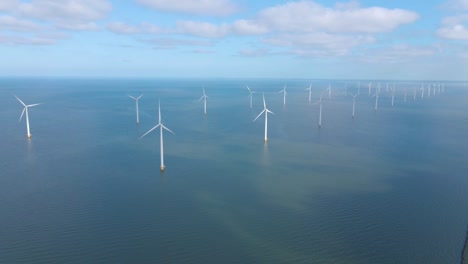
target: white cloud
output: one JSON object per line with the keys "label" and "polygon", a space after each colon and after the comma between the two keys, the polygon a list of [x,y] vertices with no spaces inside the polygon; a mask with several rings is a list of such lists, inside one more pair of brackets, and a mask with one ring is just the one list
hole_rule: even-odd
{"label": "white cloud", "polygon": [[397,45],[392,45],[387,47],[379,48],[369,48],[364,50],[362,55],[360,56],[360,60],[367,62],[376,63],[395,63],[412,60],[410,59],[425,57],[433,55],[438,52],[438,47],[434,46],[414,46],[406,44],[399,44]]}
{"label": "white cloud", "polygon": [[351,5],[343,5],[333,8],[329,8],[312,1],[301,1],[297,2],[289,2],[285,4],[267,8],[261,11],[256,19],[251,22],[268,28],[272,31],[295,32],[310,32],[317,31],[340,32],[355,32],[368,33],[387,32],[393,30],[402,25],[413,22],[419,18],[418,14],[410,11],[399,9],[390,9],[378,7],[361,8],[355,4]]}
{"label": "white cloud", "polygon": [[120,22],[112,22],[107,25],[107,29],[111,31],[112,32],[119,34],[133,34],[140,33],[141,31],[141,29],[139,27],[124,23]]}
{"label": "white cloud", "polygon": [[449,16],[444,18],[441,23],[442,25],[437,29],[436,33],[440,38],[449,39],[464,40],[468,40],[468,29],[466,25],[466,21],[468,21],[468,14],[457,15]]}
{"label": "white cloud", "polygon": [[205,40],[189,39],[166,38],[165,38],[153,38],[155,39],[145,40],[143,41],[153,45],[158,49],[171,49],[183,46],[199,46],[203,47],[212,46],[211,42]]}
{"label": "white cloud", "polygon": [[107,25],[108,30],[117,34],[156,34],[161,33],[164,31],[155,25],[148,23],[144,22],[139,24],[140,25],[132,25],[127,23],[119,22],[112,22]]}
{"label": "white cloud", "polygon": [[19,19],[12,16],[0,16],[0,28],[1,30],[20,31],[34,31],[39,30],[43,27],[31,21],[23,19]]}
{"label": "white cloud", "polygon": [[187,34],[200,37],[213,38],[218,38],[223,37],[229,33],[229,28],[225,25],[218,26],[213,24],[204,22],[188,21],[178,21],[176,26],[176,30],[178,33]]}
{"label": "white cloud", "polygon": [[14,8],[18,5],[18,1],[16,0],[1,0],[0,3],[0,11],[6,10],[10,10]]}
{"label": "white cloud", "polygon": [[173,12],[191,14],[200,15],[223,16],[229,15],[235,12],[237,9],[236,5],[229,0],[137,0],[138,3],[142,4],[160,11]]}
{"label": "white cloud", "polygon": [[268,33],[270,30],[265,26],[267,25],[262,25],[253,21],[245,20],[241,19],[234,22],[231,26],[231,31],[236,34],[241,35],[259,35]]}
{"label": "white cloud", "polygon": [[366,35],[340,35],[321,32],[315,32],[317,33],[297,34],[282,34],[269,37],[264,39],[263,41],[269,44],[279,46],[290,47],[294,51],[300,51],[301,54],[305,54],[311,51],[322,50],[324,54],[336,56],[343,56],[348,54],[351,49],[357,46],[374,43],[376,38]]}
{"label": "white cloud", "polygon": [[239,53],[241,56],[248,57],[260,57],[264,56],[269,55],[271,54],[270,50],[265,48],[258,48],[254,49],[243,49],[239,51]]}
{"label": "white cloud", "polygon": [[34,0],[29,3],[22,3],[19,7],[19,11],[24,15],[47,21],[61,21],[65,20],[84,21],[91,21],[104,18],[111,9],[111,4],[106,0],[64,0],[60,1],[52,0]]}
{"label": "white cloud", "polygon": [[92,31],[99,30],[99,26],[96,23],[92,22],[87,22],[79,23],[75,22],[69,23],[65,22],[63,23],[57,24],[57,28],[62,29],[76,31]]}
{"label": "white cloud", "polygon": [[29,36],[7,35],[0,35],[0,44],[17,46],[22,45],[52,45],[56,43],[62,37],[54,36]]}
{"label": "white cloud", "polygon": [[468,10],[468,0],[449,0],[447,4],[447,5],[450,9],[459,10]]}
{"label": "white cloud", "polygon": [[468,40],[468,28],[461,24],[455,24],[457,25],[446,26],[440,27],[437,31],[437,35],[442,38],[450,39],[467,40]]}

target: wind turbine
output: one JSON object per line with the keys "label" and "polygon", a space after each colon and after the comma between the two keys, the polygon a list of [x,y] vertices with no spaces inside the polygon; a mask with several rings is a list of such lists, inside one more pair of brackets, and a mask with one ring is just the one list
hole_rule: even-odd
{"label": "wind turbine", "polygon": [[393,108],[394,104],[394,98],[395,88],[393,87],[392,92],[392,96],[391,105]]}
{"label": "wind turbine", "polygon": [[163,129],[164,129],[172,133],[172,134],[176,134],[168,128],[162,124],[161,117],[160,102],[158,105],[158,109],[159,121],[157,125],[152,128],[144,134],[137,140],[139,140],[144,137],[148,134],[154,130],[159,127],[160,129],[160,170],[163,172],[165,170],[164,159],[164,155],[163,136]]}
{"label": "wind turbine", "polygon": [[378,101],[379,95],[378,90],[376,90],[376,94],[374,94],[375,99],[376,97],[375,104],[374,110],[377,111],[378,107]]}
{"label": "wind turbine", "polygon": [[354,94],[356,95],[351,95],[353,96],[353,100],[352,113],[352,119],[354,119],[355,115],[355,99],[357,95],[358,97],[358,94]]}
{"label": "wind turbine", "polygon": [[372,82],[369,82],[368,87],[368,94],[370,95],[371,94],[371,90]]}
{"label": "wind turbine", "polygon": [[[246,85],[247,88],[249,92],[250,104],[250,110],[252,110],[252,101],[253,93],[254,93],[256,92],[252,90]],[[206,111],[205,112],[206,114]]]}
{"label": "wind turbine", "polygon": [[283,104],[286,105],[286,94],[287,94],[286,90],[286,86],[285,84],[283,90],[279,91],[279,93],[283,93]]}
{"label": "wind turbine", "polygon": [[138,126],[139,122],[139,107],[138,103],[139,99],[144,95],[142,93],[141,95],[135,98],[135,97],[129,95],[127,96],[135,100],[136,104],[136,122]]}
{"label": "wind turbine", "polygon": [[203,93],[202,97],[197,101],[202,101],[200,100],[204,99],[204,114],[206,117],[206,100],[208,97],[205,92],[204,87],[203,89]]}
{"label": "wind turbine", "polygon": [[268,135],[267,137],[268,129],[268,117],[267,119],[268,113],[274,114],[273,112],[268,109],[267,110],[264,94],[263,95],[263,102],[264,108],[259,114],[253,121],[254,123],[264,112],[265,114],[265,127],[264,138],[264,142],[267,142],[268,140]]}
{"label": "wind turbine", "polygon": [[424,85],[423,83],[421,89],[420,87],[421,93],[421,99],[424,99],[424,95],[425,89],[424,90]]}
{"label": "wind turbine", "polygon": [[322,94],[321,92],[320,97],[319,101],[318,101],[313,104],[319,104],[319,118],[318,125],[320,129],[322,122],[322,96],[323,92]]}
{"label": "wind turbine", "polygon": [[20,122],[25,112],[26,114],[26,118],[27,136],[29,140],[31,137],[29,122],[28,109],[30,107],[36,106],[41,104],[40,103],[36,104],[33,104],[27,105],[21,100],[16,96],[15,97],[24,107],[24,108],[21,114],[19,121]]}
{"label": "wind turbine", "polygon": [[360,81],[358,81],[358,91],[357,93],[359,96],[360,92]]}
{"label": "wind turbine", "polygon": [[329,86],[327,90],[328,90],[328,98],[330,101],[331,95],[331,85],[329,82]]}
{"label": "wind turbine", "polygon": [[310,104],[311,101],[311,92],[312,90],[311,83],[308,89],[307,87],[305,90],[309,91],[308,100]]}

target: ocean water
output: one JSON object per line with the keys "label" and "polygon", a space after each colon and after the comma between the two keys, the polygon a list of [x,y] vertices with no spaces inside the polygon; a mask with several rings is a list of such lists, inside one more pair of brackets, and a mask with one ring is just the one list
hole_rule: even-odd
{"label": "ocean water", "polygon": [[[374,111],[374,98],[368,95],[367,82],[362,82],[360,93],[356,98],[356,118],[351,118],[352,96],[345,96],[344,87],[351,93],[357,93],[357,81],[312,80],[312,101],[316,102],[330,82],[332,87],[331,100],[324,92],[322,128],[317,128],[319,106],[307,103],[309,80],[139,79],[0,79],[0,263],[347,263],[459,263],[468,219],[468,92],[462,83],[445,82],[445,92],[420,99],[420,82],[397,82],[394,107],[383,80],[378,110]],[[164,133],[166,171],[162,174],[159,169],[159,129],[140,140],[137,139],[157,123],[158,100],[160,100],[163,123],[176,134]],[[27,104],[44,103],[29,110],[32,138],[27,140],[25,121],[17,122],[23,108],[12,94],[16,95]],[[274,115],[269,115],[269,142],[263,143],[264,118],[253,120],[262,109],[261,92]],[[140,106],[140,126],[135,123],[135,102],[126,95],[141,95]],[[202,86],[208,95],[207,117],[203,117]],[[286,82],[288,92],[286,107],[279,92]],[[247,85],[256,91],[250,112]],[[407,103],[403,102],[403,89],[407,89]],[[413,88],[419,89],[413,102]]]}

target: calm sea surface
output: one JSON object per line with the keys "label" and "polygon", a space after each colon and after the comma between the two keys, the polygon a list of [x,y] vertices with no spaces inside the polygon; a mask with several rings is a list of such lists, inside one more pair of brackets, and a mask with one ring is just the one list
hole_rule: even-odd
{"label": "calm sea surface", "polygon": [[[356,119],[351,118],[352,96],[345,96],[345,81],[331,81],[331,100],[324,92],[322,128],[317,127],[319,106],[307,103],[309,80],[171,80],[0,79],[0,263],[347,263],[419,263],[432,264],[459,263],[468,217],[468,90],[460,83],[445,82],[445,92],[421,98],[421,82],[396,82],[394,107],[391,106],[391,92],[382,80],[378,111],[374,111],[375,98],[368,95],[367,82],[362,81],[360,95],[356,97]],[[158,98],[161,102],[163,123],[176,134],[164,133],[166,171],[162,175],[159,170],[159,129],[140,140],[136,140],[157,123]],[[268,108],[276,114],[269,116],[269,142],[263,143],[264,118],[251,122],[263,108],[261,92],[265,93]],[[23,106],[11,95],[16,95],[27,104],[44,103],[29,110],[32,139],[27,140],[25,119],[18,123]],[[329,81],[312,81],[312,102],[317,101],[320,93],[328,87]],[[138,96],[141,92],[140,107],[140,126],[136,125],[135,102],[126,95]],[[207,117],[203,117],[202,86],[208,95]],[[251,112],[246,84],[256,91]],[[348,81],[348,93],[357,93],[357,81]],[[287,83],[287,104],[283,106],[282,88]],[[372,95],[378,82],[373,80]],[[402,101],[407,88],[407,102]],[[418,95],[413,102],[414,87]]]}

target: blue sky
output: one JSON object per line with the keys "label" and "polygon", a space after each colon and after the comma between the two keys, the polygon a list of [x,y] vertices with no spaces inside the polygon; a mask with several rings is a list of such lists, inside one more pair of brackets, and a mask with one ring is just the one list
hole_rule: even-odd
{"label": "blue sky", "polygon": [[90,77],[173,77],[270,78],[399,79],[418,79],[465,80],[468,67],[468,0],[388,1],[365,0],[340,2],[328,1],[178,0],[135,0],[121,1],[99,0],[0,0],[0,76],[67,76]]}

